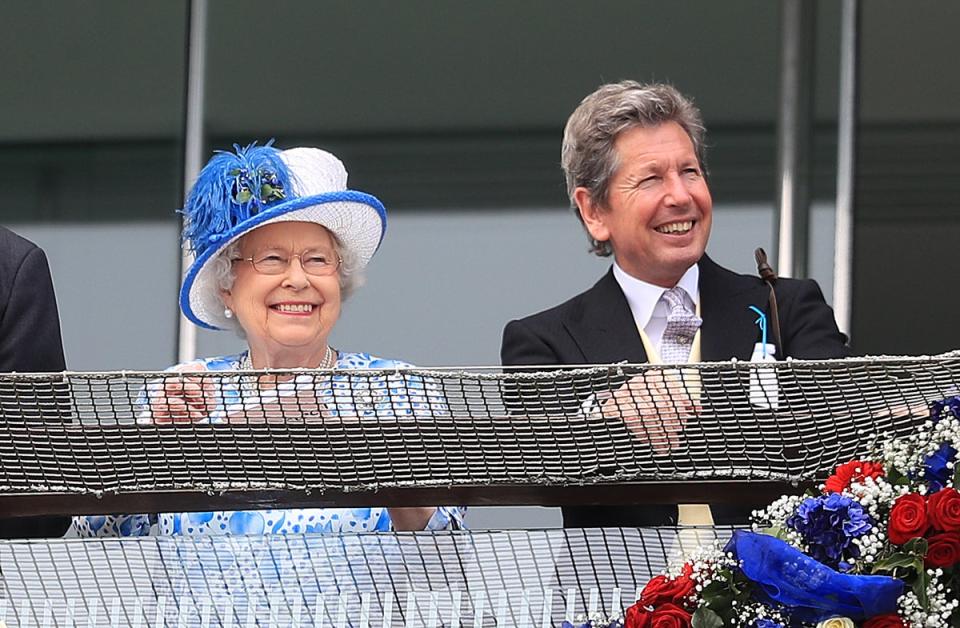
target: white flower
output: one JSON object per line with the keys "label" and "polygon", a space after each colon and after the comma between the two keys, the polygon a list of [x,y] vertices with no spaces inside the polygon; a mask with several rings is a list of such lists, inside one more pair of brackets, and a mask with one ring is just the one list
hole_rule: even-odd
{"label": "white flower", "polygon": [[844,617],[834,617],[822,621],[817,624],[817,628],[855,628],[855,623],[850,618]]}

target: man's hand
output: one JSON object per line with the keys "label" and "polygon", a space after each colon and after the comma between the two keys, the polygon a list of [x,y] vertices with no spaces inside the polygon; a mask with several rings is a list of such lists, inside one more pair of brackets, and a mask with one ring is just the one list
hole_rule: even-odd
{"label": "man's hand", "polygon": [[[187,423],[199,421],[207,417],[218,404],[215,383],[209,378],[185,376],[175,377],[171,376],[164,380],[161,390],[150,391],[150,410],[153,423]],[[205,371],[201,364],[187,364],[179,373]]]}
{"label": "man's hand", "polygon": [[684,376],[681,372],[656,370],[643,373],[633,377],[610,395],[601,404],[603,415],[608,418],[620,418],[638,440],[650,444],[656,454],[667,453],[680,444],[682,432],[689,418],[697,415],[702,410],[693,389],[699,390],[699,386],[692,386],[688,380],[697,377],[695,373]]}

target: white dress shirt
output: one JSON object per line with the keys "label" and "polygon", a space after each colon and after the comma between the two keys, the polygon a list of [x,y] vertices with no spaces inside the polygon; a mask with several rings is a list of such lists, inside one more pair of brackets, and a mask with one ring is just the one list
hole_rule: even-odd
{"label": "white dress shirt", "polygon": [[[659,354],[663,335],[666,328],[669,306],[661,297],[667,289],[638,279],[628,274],[614,262],[613,273],[625,296],[638,329],[642,331],[641,337],[645,334],[646,338]],[[678,524],[682,526],[693,525],[713,525],[714,521],[709,506],[705,504],[678,504]],[[690,310],[699,312],[699,266],[695,264],[686,271],[677,284],[684,292]],[[693,354],[690,358],[695,361],[699,360],[699,352],[698,343],[695,339]]]}
{"label": "white dress shirt", "polygon": [[[614,276],[625,296],[638,329],[642,329],[659,353],[661,346],[662,337],[666,328],[669,311],[668,305],[660,298],[667,289],[638,279],[630,275],[614,261],[613,270]],[[684,290],[690,311],[698,311],[699,301],[699,268],[695,263],[686,271],[677,284]]]}

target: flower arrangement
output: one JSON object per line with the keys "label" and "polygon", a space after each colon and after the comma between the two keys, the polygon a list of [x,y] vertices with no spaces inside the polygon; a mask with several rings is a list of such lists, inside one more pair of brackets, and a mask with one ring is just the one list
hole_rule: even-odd
{"label": "flower arrangement", "polygon": [[622,617],[589,619],[576,624],[565,623],[563,628],[809,628],[960,628],[960,463],[960,399],[959,395],[931,405],[929,420],[913,435],[884,442],[877,450],[876,460],[854,460],[841,465],[815,494],[782,497],[765,509],[754,513],[752,530],[737,530],[725,547],[702,547],[671,573],[655,577],[643,589],[639,600]]}

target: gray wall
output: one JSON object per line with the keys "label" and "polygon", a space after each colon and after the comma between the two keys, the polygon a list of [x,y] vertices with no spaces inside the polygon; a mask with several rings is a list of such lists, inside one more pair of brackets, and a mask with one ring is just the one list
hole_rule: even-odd
{"label": "gray wall", "polygon": [[[348,302],[333,335],[335,345],[404,359],[425,366],[498,364],[500,332],[505,321],[549,307],[592,285],[610,263],[588,254],[579,222],[565,209],[498,209],[450,212],[397,212],[390,215],[385,242],[367,270],[367,284]],[[48,253],[57,291],[68,364],[73,370],[158,369],[174,363],[177,304],[177,236],[175,224],[142,222],[121,224],[12,224],[14,230],[41,245]],[[755,272],[752,255],[755,246],[771,247],[772,209],[761,205],[726,206],[717,205],[709,253],[720,262],[740,272]],[[813,272],[829,299],[832,283],[832,207],[818,204],[813,211]],[[229,333],[200,332],[199,356],[233,351],[244,345]]]}

